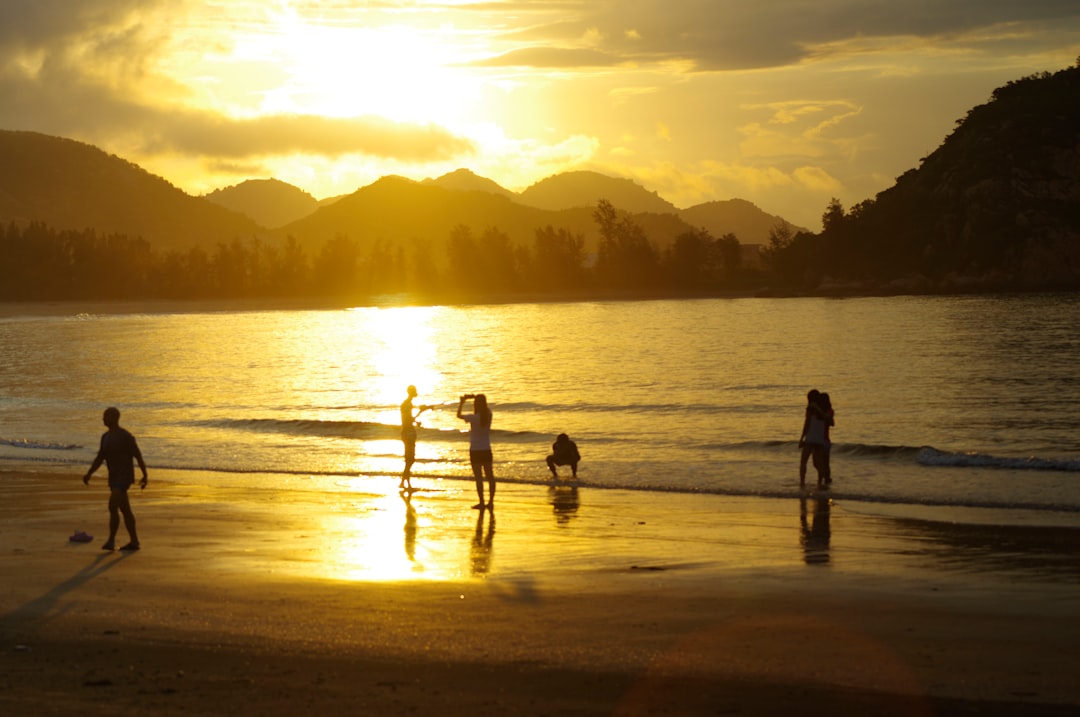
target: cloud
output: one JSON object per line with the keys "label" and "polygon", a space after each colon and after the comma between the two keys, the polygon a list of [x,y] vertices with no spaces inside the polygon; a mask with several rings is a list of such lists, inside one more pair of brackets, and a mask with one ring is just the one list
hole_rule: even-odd
{"label": "cloud", "polygon": [[625,61],[623,58],[587,48],[565,48],[533,47],[514,50],[498,56],[477,61],[469,64],[476,67],[514,67],[559,68],[608,67],[617,65]]}
{"label": "cloud", "polygon": [[470,140],[457,136],[439,126],[393,122],[380,117],[334,118],[306,115],[273,115],[238,120],[203,114],[194,114],[163,122],[151,132],[145,151],[152,153],[176,151],[228,158],[291,154],[312,154],[328,156],[357,153],[375,157],[392,158],[407,161],[437,161],[471,153],[476,149]]}
{"label": "cloud", "polygon": [[[333,157],[354,154],[416,162],[444,160],[476,151],[471,141],[433,124],[395,122],[376,116],[337,118],[292,114],[239,118],[184,106],[182,89],[152,71],[163,39],[156,34],[164,27],[153,12],[168,4],[149,0],[6,0],[0,6],[0,97],[0,127],[47,132],[153,154],[177,152],[236,160],[295,153]],[[169,13],[178,13],[183,5],[167,5]],[[156,99],[167,86],[166,100]]]}
{"label": "cloud", "polygon": [[5,0],[0,5],[0,53],[6,54],[13,50],[30,50],[54,45],[62,41],[86,37],[93,30],[102,35],[107,35],[116,29],[124,26],[140,11],[166,4],[164,0],[69,0]]}
{"label": "cloud", "polygon": [[[1028,25],[1046,31],[1068,27],[1080,31],[1080,5],[1073,0],[936,0],[823,0],[809,4],[803,0],[679,0],[638,0],[632,3],[616,0],[588,2],[526,3],[535,16],[545,7],[558,16],[549,23],[537,23],[526,30],[507,34],[505,39],[552,49],[534,59],[550,58],[554,50],[587,47],[614,63],[689,60],[697,70],[749,70],[792,65],[814,58],[822,46],[835,53],[846,41],[863,38],[916,38],[946,40],[953,43],[981,46],[998,42],[998,33],[987,30],[1000,27],[1000,37],[1015,39],[1018,26]],[[581,55],[582,67],[595,66],[594,55]],[[533,56],[518,51],[516,58],[524,62]],[[1038,44],[1035,35],[1022,32],[1030,38],[1030,44]],[[562,55],[564,63],[574,58],[575,54]]]}

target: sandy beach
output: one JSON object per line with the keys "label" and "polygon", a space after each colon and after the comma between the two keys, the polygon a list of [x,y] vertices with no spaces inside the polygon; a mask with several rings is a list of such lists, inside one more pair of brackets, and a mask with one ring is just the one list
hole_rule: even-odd
{"label": "sandy beach", "polygon": [[[132,554],[104,552],[107,488],[100,477],[84,488],[74,470],[47,473],[12,470],[0,473],[3,519],[0,526],[0,713],[5,715],[340,714],[687,714],[1066,715],[1080,708],[1075,676],[1080,659],[1080,537],[1074,528],[998,527],[891,517],[845,504],[840,493],[800,501],[500,484],[495,515],[469,510],[474,497],[470,482],[416,480],[420,490],[406,501],[389,478],[266,478],[289,489],[242,489],[153,470],[150,487],[131,496],[144,549]],[[90,544],[67,541],[76,529],[95,536]]]}

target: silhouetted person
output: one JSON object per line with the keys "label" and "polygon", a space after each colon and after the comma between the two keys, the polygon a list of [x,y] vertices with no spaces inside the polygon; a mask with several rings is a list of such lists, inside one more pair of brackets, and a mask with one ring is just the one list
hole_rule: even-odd
{"label": "silhouetted person", "polygon": [[808,392],[803,426],[799,441],[801,451],[799,471],[800,485],[804,487],[808,460],[812,458],[813,464],[817,472],[819,486],[831,483],[828,449],[828,427],[833,424],[831,405],[823,404],[821,393],[815,389]]}
{"label": "silhouetted person", "polygon": [[421,406],[414,415],[413,399],[417,396],[417,388],[411,384],[407,389],[407,397],[400,406],[401,424],[401,436],[404,447],[404,468],[399,487],[412,491],[411,480],[411,468],[415,460],[415,451],[417,436],[416,428],[418,424],[416,419],[423,411],[428,410],[430,406]]}
{"label": "silhouetted person", "polygon": [[[496,485],[493,469],[493,457],[491,448],[490,433],[492,421],[492,414],[484,394],[468,394],[461,396],[456,416],[470,424],[470,463],[475,479],[479,502],[472,508],[483,510],[485,506],[484,498],[483,477],[487,478],[489,486],[489,497],[486,507],[492,511]],[[465,402],[473,399],[473,414],[462,414]]]}
{"label": "silhouetted person", "polygon": [[830,428],[835,425],[835,413],[832,406],[830,397],[828,393],[822,392],[819,397],[819,405],[825,425],[825,444],[821,456],[821,467],[820,471],[824,478],[825,484],[831,484],[832,480],[831,475],[831,447]]}
{"label": "silhouetted person", "polygon": [[554,478],[558,478],[557,466],[570,466],[572,470],[572,475],[576,480],[577,474],[577,466],[580,461],[580,455],[576,443],[569,438],[567,434],[561,432],[552,445],[552,454],[547,457],[547,464]]}
{"label": "silhouetted person", "polygon": [[111,406],[104,411],[102,420],[109,429],[102,436],[98,453],[83,480],[84,484],[88,484],[92,475],[104,461],[107,465],[110,496],[108,505],[110,516],[108,540],[102,545],[102,550],[114,550],[121,514],[129,537],[129,542],[119,549],[129,551],[139,550],[140,545],[136,530],[136,520],[130,505],[128,490],[135,482],[133,461],[137,461],[142,473],[140,488],[145,488],[148,482],[147,471],[141,452],[133,435],[119,426],[120,411]]}

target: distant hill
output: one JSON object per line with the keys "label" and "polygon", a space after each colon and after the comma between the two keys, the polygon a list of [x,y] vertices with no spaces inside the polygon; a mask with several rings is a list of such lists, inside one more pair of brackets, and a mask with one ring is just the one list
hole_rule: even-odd
{"label": "distant hill", "polygon": [[196,198],[129,162],[81,142],[36,133],[0,131],[0,222],[41,222],[57,229],[86,229],[146,238],[156,249],[212,248],[235,239],[295,237],[312,246],[340,234],[363,240],[410,241],[415,239],[445,241],[455,226],[466,225],[478,236],[492,226],[520,244],[532,244],[537,229],[550,226],[584,236],[588,250],[596,246],[597,228],[592,215],[598,201],[603,198],[632,215],[659,248],[669,246],[678,235],[702,226],[716,236],[732,232],[744,243],[764,243],[775,218],[740,200],[711,203],[680,212],[670,203],[632,181],[589,172],[571,172],[550,177],[518,195],[464,168],[420,183],[398,177],[385,177],[352,193],[318,201],[304,191],[275,179],[249,180]]}
{"label": "distant hill", "polygon": [[0,130],[0,223],[42,222],[56,229],[93,229],[100,233],[116,233],[145,238],[158,249],[185,248],[197,245],[212,247],[218,243],[265,234],[252,219],[188,194],[133,164],[85,143],[32,132]]}
{"label": "distant hill", "polygon": [[421,183],[429,184],[456,191],[479,191],[486,192],[517,201],[519,197],[516,193],[504,188],[492,180],[479,176],[467,169],[459,169],[434,179],[426,179]]}
{"label": "distant hill", "polygon": [[540,181],[521,192],[519,201],[527,205],[552,211],[584,207],[595,207],[600,199],[605,199],[617,208],[633,213],[678,214],[674,205],[629,179],[615,178],[591,171],[571,171],[552,176]]}
{"label": "distant hill", "polygon": [[972,108],[942,145],[885,191],[845,213],[841,207],[829,208],[823,231],[792,243],[793,263],[801,274],[845,281],[893,282],[897,288],[948,290],[955,288],[1080,288],[1080,65],[1068,69],[1019,79],[995,90],[989,103]]}
{"label": "distant hill", "polygon": [[231,210],[248,216],[262,226],[270,228],[279,227],[308,215],[318,208],[319,202],[310,194],[294,186],[276,179],[262,179],[260,180],[248,180],[236,185],[213,191],[204,197],[210,201]]}
{"label": "distant hill", "polygon": [[[780,224],[787,223],[782,217],[765,212],[749,201],[738,199],[731,199],[700,204],[678,211],[679,216],[690,225],[706,229],[716,238],[731,232],[741,243],[748,244],[767,244],[770,231]],[[796,231],[802,230],[801,226],[792,228]]]}
{"label": "distant hill", "polygon": [[329,205],[322,206],[311,215],[281,228],[280,233],[294,236],[304,244],[317,245],[339,234],[370,241],[409,242],[417,239],[445,241],[455,226],[466,225],[478,236],[490,227],[495,227],[517,242],[531,244],[537,228],[551,224],[578,232],[592,231],[591,209],[565,213],[550,212],[518,204],[503,196],[484,191],[465,192],[447,189],[432,183],[423,183],[396,176],[387,176]]}
{"label": "distant hill", "polygon": [[[476,237],[493,226],[518,244],[532,245],[537,229],[549,226],[583,236],[589,251],[596,247],[598,232],[593,215],[594,205],[554,211],[528,206],[491,192],[450,190],[432,183],[418,182],[389,175],[279,230],[280,235],[291,235],[306,245],[317,245],[339,234],[367,241],[410,242],[416,239],[444,242],[456,225],[468,226]],[[668,247],[676,237],[693,229],[674,213],[661,214],[638,214],[632,215],[657,247]]]}

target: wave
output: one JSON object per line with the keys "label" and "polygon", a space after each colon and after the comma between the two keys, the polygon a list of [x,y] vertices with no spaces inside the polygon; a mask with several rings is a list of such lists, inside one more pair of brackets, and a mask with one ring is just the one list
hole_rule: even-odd
{"label": "wave", "polygon": [[381,433],[386,433],[387,438],[400,436],[399,426],[360,421],[332,421],[312,419],[213,419],[186,422],[182,425],[201,427],[217,428],[260,433],[275,433],[321,437],[360,438],[379,438]]}
{"label": "wave", "polygon": [[[890,460],[913,463],[928,467],[955,468],[982,468],[1012,470],[1080,472],[1080,459],[1061,458],[1001,456],[976,452],[942,450],[931,446],[912,446],[898,445],[833,443],[831,450],[833,454],[865,459]],[[782,441],[750,441],[731,444],[714,444],[707,447],[719,450],[780,452],[789,454],[798,450],[797,441]]]}
{"label": "wave", "polygon": [[37,441],[29,439],[8,439],[0,437],[0,445],[33,450],[61,450],[66,451],[83,449],[83,446],[76,444],[65,444],[49,442]]}
{"label": "wave", "polygon": [[[206,427],[262,433],[277,433],[303,437],[395,440],[400,439],[401,430],[400,425],[363,421],[342,421],[311,419],[215,419],[186,422],[182,424],[187,426]],[[513,431],[494,429],[490,432],[493,440],[514,443],[541,439],[550,441],[550,435],[526,431]],[[419,440],[432,442],[449,441],[460,441],[464,430],[437,429],[420,426],[417,431]]]}
{"label": "wave", "polygon": [[1058,471],[1073,472],[1080,471],[1080,460],[1072,459],[1056,459],[1033,457],[1004,457],[972,452],[962,453],[943,451],[930,447],[919,448],[917,461],[922,465],[930,466],[995,468],[1020,470]]}

